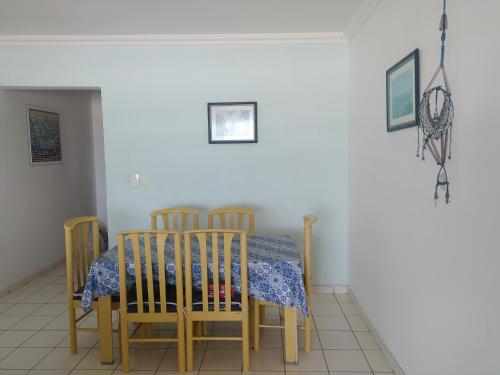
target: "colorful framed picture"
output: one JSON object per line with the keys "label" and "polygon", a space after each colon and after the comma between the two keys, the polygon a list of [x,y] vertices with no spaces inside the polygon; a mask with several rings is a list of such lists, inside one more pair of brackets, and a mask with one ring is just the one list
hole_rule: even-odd
{"label": "colorful framed picture", "polygon": [[238,143],[257,143],[257,102],[227,102],[225,103],[208,103],[208,126],[209,144]]}
{"label": "colorful framed picture", "polygon": [[46,109],[27,105],[29,130],[30,152],[30,161],[33,165],[53,163],[58,163],[62,162],[61,134],[59,113]]}
{"label": "colorful framed picture", "polygon": [[419,60],[419,50],[417,49],[411,53],[389,69],[386,73],[387,123],[387,131],[390,132],[418,125],[418,108],[420,93]]}

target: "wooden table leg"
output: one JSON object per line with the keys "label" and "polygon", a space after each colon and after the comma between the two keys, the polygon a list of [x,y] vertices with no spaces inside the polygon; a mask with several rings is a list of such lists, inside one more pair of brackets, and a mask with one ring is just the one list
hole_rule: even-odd
{"label": "wooden table leg", "polygon": [[295,306],[288,308],[284,308],[285,339],[285,362],[297,364],[298,360],[298,353],[297,330],[297,315]]}
{"label": "wooden table leg", "polygon": [[101,364],[113,364],[113,347],[112,324],[112,319],[111,298],[112,297],[108,296],[98,298],[98,321],[100,340],[100,356]]}

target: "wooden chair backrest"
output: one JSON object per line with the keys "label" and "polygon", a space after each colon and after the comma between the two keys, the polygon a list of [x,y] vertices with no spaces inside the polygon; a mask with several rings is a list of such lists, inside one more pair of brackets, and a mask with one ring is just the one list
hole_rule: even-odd
{"label": "wooden chair backrest", "polygon": [[[151,220],[151,230],[158,230],[158,218],[161,217],[163,224],[163,230],[170,231],[176,231],[181,232],[192,229],[199,229],[199,211],[192,208],[167,208],[161,209],[155,211],[150,214]],[[189,221],[191,221],[191,226],[189,226]]]}
{"label": "wooden chair backrest", "polygon": [[[247,208],[233,207],[226,207],[208,211],[208,229],[215,229],[214,217],[218,217],[219,225],[217,228],[222,229],[236,230],[240,231],[244,230],[248,232],[248,235],[253,236],[255,235],[254,221],[255,217],[255,212],[252,210]],[[245,230],[245,217],[247,220],[247,227]]]}
{"label": "wooden chair backrest", "polygon": [[91,262],[100,256],[99,218],[92,216],[85,216],[81,217],[76,217],[66,221],[64,225],[65,233],[66,261],[67,269],[67,281],[68,293],[72,296],[74,292],[86,284],[88,273],[90,268]]}
{"label": "wooden chair backrest", "polygon": [[[243,231],[227,230],[198,230],[196,231],[189,231],[184,233],[185,258],[186,296],[186,306],[188,310],[192,308],[192,294],[193,290],[192,267],[192,245],[193,241],[198,241],[199,245],[200,253],[202,288],[202,300],[203,312],[209,312],[209,282],[213,282],[213,312],[220,312],[220,303],[224,301],[226,313],[232,311],[232,300],[231,285],[232,278],[231,271],[232,255],[231,250],[233,241],[235,237],[239,237],[240,243],[240,252],[241,304],[242,310],[248,308],[247,243],[247,233]],[[225,297],[221,302],[219,290],[221,281],[224,281]],[[224,266],[224,278],[220,281],[219,266],[223,260]],[[210,281],[209,279],[208,267],[210,260],[212,264],[213,276]],[[208,244],[209,238],[211,242],[212,252],[212,259],[209,259]],[[219,249],[219,239],[223,239],[222,249]]]}
{"label": "wooden chair backrest", "polygon": [[[175,277],[176,281],[176,295],[177,311],[183,310],[183,289],[182,266],[181,241],[180,232],[175,232],[151,230],[144,231],[128,231],[117,233],[119,268],[120,292],[120,309],[127,312],[126,255],[125,243],[129,239],[131,242],[133,259],[135,271],[135,284],[137,303],[137,314],[163,314],[167,313],[167,292],[166,257],[165,250],[168,238],[173,236],[173,244],[174,260],[176,273]],[[156,259],[158,263],[158,279],[154,280],[153,267],[154,252],[152,248],[152,240],[156,238]],[[154,285],[156,282],[158,286],[160,295],[160,313],[155,312],[155,304]],[[143,259],[145,260],[145,264],[143,268],[141,260],[140,238],[144,239]],[[147,292],[148,300],[144,301],[143,281],[147,287]],[[148,311],[144,311],[144,302],[148,303]],[[145,275],[142,274],[145,269]]]}
{"label": "wooden chair backrest", "polygon": [[311,268],[312,238],[312,226],[319,218],[313,215],[307,215],[303,217],[304,223],[304,275],[305,283],[306,295],[309,301],[312,291],[312,277]]}

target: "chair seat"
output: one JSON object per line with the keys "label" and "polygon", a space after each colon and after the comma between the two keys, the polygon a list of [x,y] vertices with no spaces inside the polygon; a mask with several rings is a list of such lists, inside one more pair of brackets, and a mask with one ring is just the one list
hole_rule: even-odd
{"label": "chair seat", "polygon": [[[73,300],[80,301],[81,301],[85,287],[86,286],[83,286],[79,288],[73,293]],[[111,298],[112,302],[119,302],[119,296],[112,296]],[[96,298],[93,300],[95,301],[98,299]]]}
{"label": "chair seat", "polygon": [[86,286],[83,286],[79,288],[73,293],[73,299],[76,300],[81,300],[82,298],[85,287]]}
{"label": "chair seat", "polygon": [[[177,312],[177,299],[176,286],[168,284],[166,286],[167,312]],[[137,298],[137,293],[135,285],[127,292],[127,311],[130,313],[138,313]],[[154,296],[154,312],[160,312],[161,312],[160,291],[158,282],[153,283]],[[148,298],[148,290],[147,283],[143,282],[142,288],[143,298],[143,310],[145,313],[149,312],[153,312],[150,310]]]}
{"label": "chair seat", "polygon": [[[193,290],[193,296],[192,311],[203,311],[203,301],[202,292]],[[231,311],[241,311],[241,294],[235,293],[231,300]],[[215,305],[213,300],[209,298],[208,305],[208,311],[214,311],[214,307]],[[220,311],[226,311],[225,304],[226,306],[224,299],[220,299],[219,307]]]}

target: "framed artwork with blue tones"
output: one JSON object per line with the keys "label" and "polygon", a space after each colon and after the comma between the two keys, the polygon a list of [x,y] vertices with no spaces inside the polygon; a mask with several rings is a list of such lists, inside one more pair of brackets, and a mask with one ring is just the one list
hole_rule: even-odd
{"label": "framed artwork with blue tones", "polygon": [[54,111],[27,105],[29,130],[30,150],[30,161],[33,165],[53,163],[58,163],[62,162],[61,134],[59,113]]}
{"label": "framed artwork with blue tones", "polygon": [[417,49],[386,71],[387,131],[390,132],[418,125],[418,103],[420,95],[419,66],[419,50]]}
{"label": "framed artwork with blue tones", "polygon": [[208,103],[208,132],[210,144],[245,143],[257,143],[257,102],[224,102],[222,103]]}

